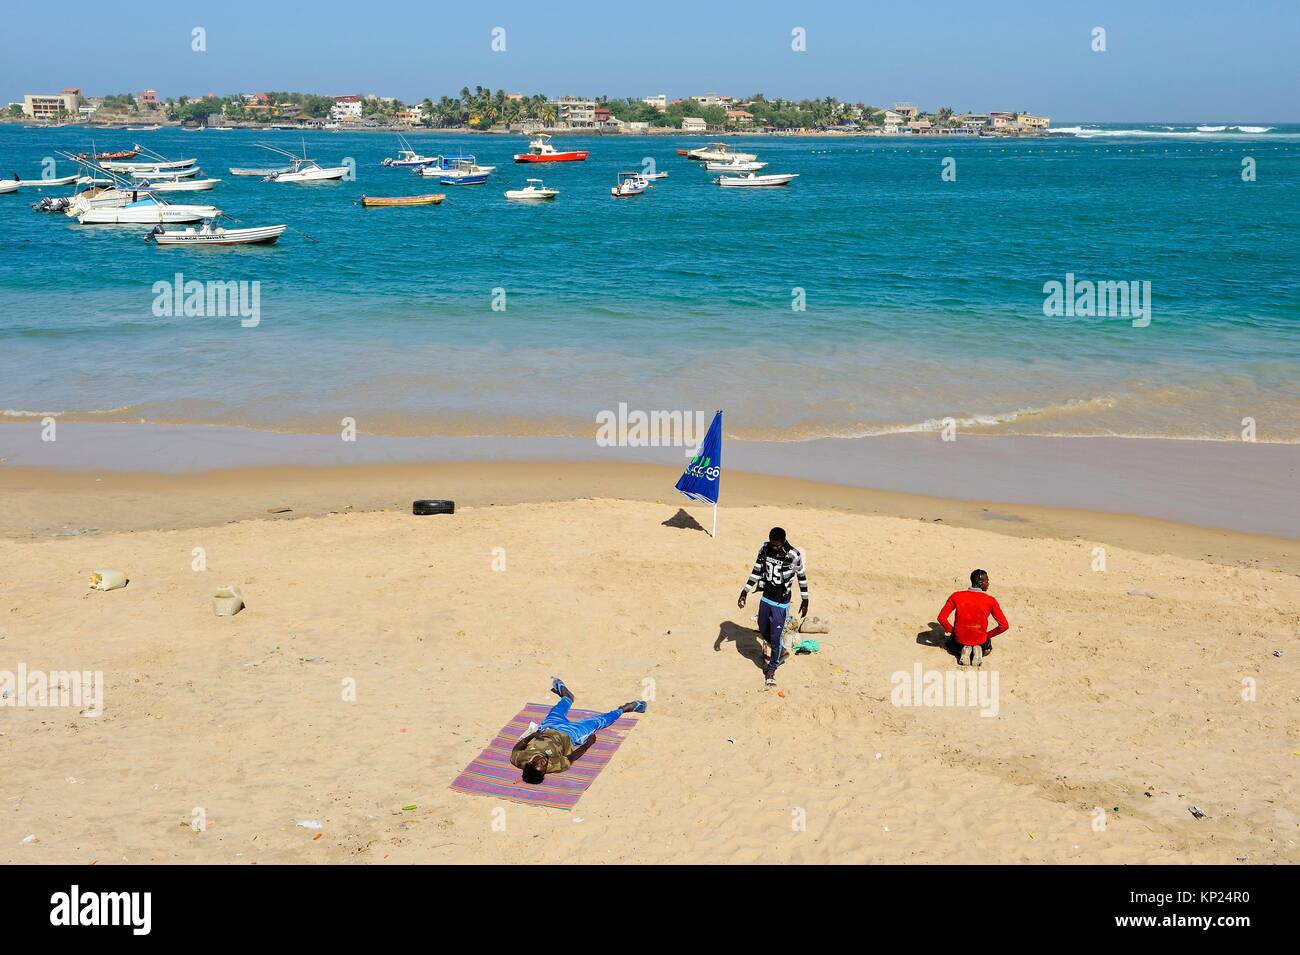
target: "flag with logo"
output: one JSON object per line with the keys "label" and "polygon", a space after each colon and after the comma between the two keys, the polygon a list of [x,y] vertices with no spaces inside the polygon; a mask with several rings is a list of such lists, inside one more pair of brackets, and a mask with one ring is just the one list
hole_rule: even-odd
{"label": "flag with logo", "polygon": [[718,410],[699,448],[676,484],[676,489],[693,500],[714,505],[713,532],[716,537],[716,511],[720,488],[722,432],[722,411]]}

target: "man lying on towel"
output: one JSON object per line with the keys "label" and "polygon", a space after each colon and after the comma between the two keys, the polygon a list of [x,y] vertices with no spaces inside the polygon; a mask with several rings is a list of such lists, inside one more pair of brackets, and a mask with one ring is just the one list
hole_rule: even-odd
{"label": "man lying on towel", "polygon": [[555,677],[550,690],[561,698],[551,709],[536,732],[526,734],[513,747],[510,758],[511,763],[522,770],[523,782],[531,784],[541,784],[546,773],[557,773],[567,771],[574,760],[580,757],[594,741],[596,732],[614,723],[625,713],[645,713],[648,705],[642,700],[627,703],[606,713],[575,722],[568,720],[568,714],[575,697],[560,678]]}

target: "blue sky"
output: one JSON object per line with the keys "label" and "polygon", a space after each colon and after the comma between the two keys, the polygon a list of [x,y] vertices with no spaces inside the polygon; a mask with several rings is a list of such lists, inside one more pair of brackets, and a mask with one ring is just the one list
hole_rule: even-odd
{"label": "blue sky", "polygon": [[[0,43],[0,98],[78,86],[89,94],[155,89],[164,96],[280,90],[393,95],[411,102],[479,85],[550,94],[683,96],[711,91],[735,95],[826,96],[881,105],[907,100],[926,108],[1025,109],[1061,120],[1300,121],[1300,8],[1296,0],[1140,0],[1092,2],[999,0],[880,2],[843,0],[683,2],[676,0],[452,3],[446,0],[365,4],[327,0],[132,3],[119,6],[73,0],[56,5],[10,2]],[[1091,51],[1091,30],[1106,28],[1107,52]],[[807,52],[791,51],[791,29],[806,29]],[[207,52],[191,50],[191,30],[206,29]],[[506,51],[491,51],[492,28],[505,28]]]}

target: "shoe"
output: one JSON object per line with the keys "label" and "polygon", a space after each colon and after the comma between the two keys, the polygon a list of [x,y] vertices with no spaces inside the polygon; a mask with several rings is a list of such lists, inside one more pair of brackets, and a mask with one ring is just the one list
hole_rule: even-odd
{"label": "shoe", "polygon": [[972,652],[974,648],[968,645],[964,645],[962,648],[961,654],[959,662],[959,666],[965,667],[971,665],[972,657]]}
{"label": "shoe", "polygon": [[776,681],[774,676],[768,676],[765,680],[765,685],[769,687],[773,687],[777,685],[777,681]]}
{"label": "shoe", "polygon": [[551,692],[562,698],[567,698],[572,701],[574,697],[572,693],[567,687],[560,677],[553,677],[551,688]]}
{"label": "shoe", "polygon": [[632,713],[645,713],[647,710],[647,701],[643,700],[638,700],[633,703]]}
{"label": "shoe", "polygon": [[982,663],[983,651],[981,646],[975,646],[971,648],[971,665],[975,667],[980,667]]}

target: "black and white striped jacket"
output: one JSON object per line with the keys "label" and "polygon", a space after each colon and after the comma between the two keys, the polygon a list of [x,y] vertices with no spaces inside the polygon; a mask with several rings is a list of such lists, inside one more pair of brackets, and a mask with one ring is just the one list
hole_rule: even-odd
{"label": "black and white striped jacket", "polygon": [[772,602],[785,605],[790,603],[792,592],[791,582],[797,577],[802,601],[808,599],[808,585],[803,554],[787,541],[780,550],[774,549],[769,542],[765,542],[760,549],[745,588],[747,592],[757,591],[761,585],[764,598]]}

